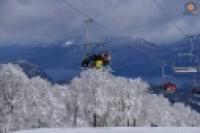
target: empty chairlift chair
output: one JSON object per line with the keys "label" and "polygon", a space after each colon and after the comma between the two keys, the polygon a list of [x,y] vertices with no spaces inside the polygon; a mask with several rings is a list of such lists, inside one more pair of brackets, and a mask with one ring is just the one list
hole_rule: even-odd
{"label": "empty chairlift chair", "polygon": [[196,62],[193,54],[187,53],[181,53],[180,55],[179,53],[173,64],[173,69],[175,73],[197,73],[198,71],[197,63]]}
{"label": "empty chairlift chair", "polygon": [[195,57],[193,53],[194,46],[193,39],[194,37],[192,36],[187,37],[190,39],[190,50],[187,52],[183,53],[179,53],[173,64],[173,68],[175,73],[197,73],[198,71],[198,67]]}

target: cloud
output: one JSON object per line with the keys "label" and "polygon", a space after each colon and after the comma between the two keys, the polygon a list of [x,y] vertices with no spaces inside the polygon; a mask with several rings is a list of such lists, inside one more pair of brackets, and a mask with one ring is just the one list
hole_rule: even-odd
{"label": "cloud", "polygon": [[[83,22],[84,18],[78,14],[64,3],[63,0],[0,0],[0,44],[8,44],[12,43],[17,44],[31,44],[40,43],[51,44],[57,41],[68,39],[78,36],[84,35],[85,30],[85,26]],[[113,31],[118,35],[146,38],[155,42],[166,42],[175,41],[184,37],[169,21],[152,1],[152,0],[86,0],[67,0],[88,16],[92,17],[101,24]],[[157,0],[167,13],[182,30],[188,34],[196,33],[195,34],[200,33],[200,16],[185,16],[182,14],[186,0],[176,0],[178,1],[170,0]],[[92,34],[92,39],[95,39],[106,36],[114,36],[114,34],[108,32],[98,25],[93,24],[90,30],[90,34]],[[200,6],[200,1],[196,1]]]}

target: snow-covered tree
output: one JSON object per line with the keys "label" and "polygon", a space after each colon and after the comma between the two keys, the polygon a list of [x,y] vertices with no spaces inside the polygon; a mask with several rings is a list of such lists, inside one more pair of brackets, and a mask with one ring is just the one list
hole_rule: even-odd
{"label": "snow-covered tree", "polygon": [[149,85],[140,79],[129,79],[120,77],[116,77],[105,71],[87,70],[89,71],[82,72],[79,78],[75,78],[72,82],[70,86],[71,90],[75,92],[78,98],[78,118],[86,120],[88,126],[93,126],[94,118],[93,116],[95,113],[97,118],[95,122],[97,126],[150,126],[154,125],[161,126],[199,126],[200,117],[198,113],[194,111],[180,103],[173,105],[164,97],[149,93],[148,90]]}
{"label": "snow-covered tree", "polygon": [[15,65],[8,64],[6,65],[1,65],[0,72],[0,123],[11,130],[27,129],[34,128],[45,127],[49,127],[66,126],[70,120],[69,115],[66,110],[69,108],[66,108],[67,102],[66,103],[67,90],[65,86],[59,87],[61,86],[53,86],[48,82],[38,77],[30,79],[25,75],[19,67]]}
{"label": "snow-covered tree", "polygon": [[148,91],[149,85],[141,79],[129,79],[121,77],[116,77],[109,72],[104,70],[89,70],[81,72],[80,76],[74,78],[69,85],[53,85],[49,82],[39,77],[29,78],[25,75],[19,66],[10,64],[5,64],[0,66],[0,125],[12,131],[16,130],[36,128],[47,127],[67,127],[78,126],[76,127],[85,126],[99,126],[103,127],[110,126],[150,126],[154,125],[159,126],[200,126],[200,114],[192,110],[181,103],[176,103],[173,105],[165,98],[161,95],[150,94]]}

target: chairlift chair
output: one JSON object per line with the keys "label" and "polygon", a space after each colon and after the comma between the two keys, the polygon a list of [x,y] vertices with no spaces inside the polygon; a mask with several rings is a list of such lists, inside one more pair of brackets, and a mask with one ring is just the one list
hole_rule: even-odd
{"label": "chairlift chair", "polygon": [[176,59],[173,63],[173,69],[175,73],[197,73],[198,71],[197,63],[196,62],[193,52],[194,45],[193,42],[193,36],[189,36],[190,40],[190,50],[189,52],[181,53],[177,54],[177,58]]}
{"label": "chairlift chair", "polygon": [[189,53],[180,53],[182,54],[178,54],[177,58],[173,63],[173,69],[175,73],[196,73],[198,72],[198,68],[195,60],[193,54]]}
{"label": "chairlift chair", "polygon": [[161,87],[164,91],[168,92],[173,93],[175,92],[177,88],[176,84],[172,82],[172,80],[174,77],[170,75],[166,75],[165,72],[165,64],[162,64],[162,80]]}

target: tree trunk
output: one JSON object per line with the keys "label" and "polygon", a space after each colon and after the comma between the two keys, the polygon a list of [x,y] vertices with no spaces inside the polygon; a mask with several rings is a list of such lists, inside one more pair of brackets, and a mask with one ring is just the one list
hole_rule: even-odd
{"label": "tree trunk", "polygon": [[93,127],[97,127],[97,116],[95,112],[93,115]]}
{"label": "tree trunk", "polygon": [[77,125],[78,111],[78,100],[77,102],[78,98],[76,96],[76,101],[74,109],[74,117],[73,126],[76,127]]}
{"label": "tree trunk", "polygon": [[134,119],[133,122],[133,126],[136,127],[136,119]]}
{"label": "tree trunk", "polygon": [[130,123],[128,118],[127,122],[127,126],[130,127]]}

